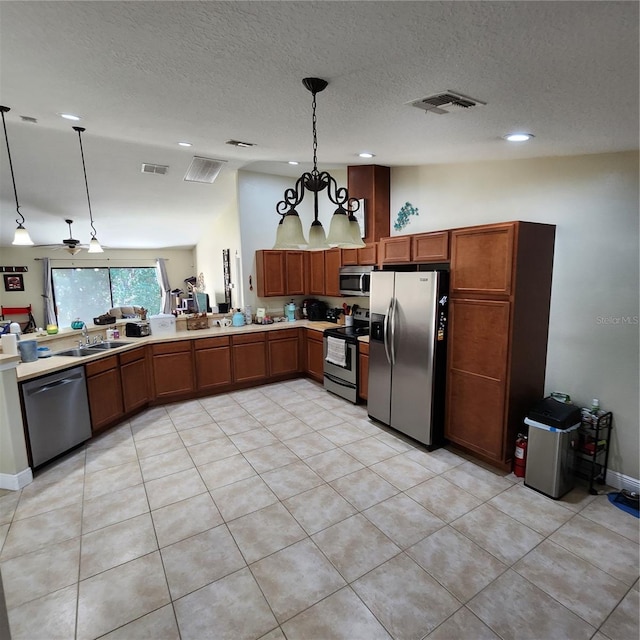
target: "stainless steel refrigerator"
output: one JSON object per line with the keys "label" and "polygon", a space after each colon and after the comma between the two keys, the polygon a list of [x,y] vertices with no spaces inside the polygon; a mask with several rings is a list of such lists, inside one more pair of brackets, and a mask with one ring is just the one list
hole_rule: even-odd
{"label": "stainless steel refrigerator", "polygon": [[418,271],[410,272],[376,271],[371,274],[370,311],[368,412],[370,417],[401,432],[430,447],[436,447],[442,444],[444,429],[447,300],[448,294],[448,271]]}

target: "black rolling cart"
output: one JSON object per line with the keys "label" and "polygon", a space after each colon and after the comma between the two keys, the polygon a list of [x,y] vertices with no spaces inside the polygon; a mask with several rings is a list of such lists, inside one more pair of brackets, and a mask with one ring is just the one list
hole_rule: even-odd
{"label": "black rolling cart", "polygon": [[588,420],[583,419],[580,429],[580,435],[575,462],[575,474],[589,482],[589,494],[597,495],[598,491],[594,488],[594,483],[604,485],[606,481],[612,426],[612,412],[607,412],[597,417],[591,415]]}

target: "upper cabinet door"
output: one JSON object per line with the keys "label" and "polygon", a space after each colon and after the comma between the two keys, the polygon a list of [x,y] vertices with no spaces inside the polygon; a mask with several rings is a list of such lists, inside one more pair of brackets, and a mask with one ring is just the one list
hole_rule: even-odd
{"label": "upper cabinet door", "polygon": [[513,223],[508,223],[454,230],[451,233],[451,294],[471,294],[503,296],[511,296],[512,288],[515,228]]}
{"label": "upper cabinet door", "polygon": [[332,296],[341,296],[340,291],[339,274],[341,263],[341,250],[337,248],[324,251],[324,259],[325,281],[324,285],[325,289],[325,295]]}
{"label": "upper cabinet door", "polygon": [[306,295],[305,280],[305,252],[301,251],[285,251],[286,278],[286,295]]}
{"label": "upper cabinet door", "polygon": [[446,230],[442,232],[437,232],[421,234],[416,234],[411,236],[411,254],[413,262],[443,262],[449,260],[449,234]]}
{"label": "upper cabinet door", "polygon": [[325,251],[313,251],[309,253],[309,293],[312,295],[324,295],[325,291]]}
{"label": "upper cabinet door", "polygon": [[256,254],[257,288],[259,297],[280,296],[286,295],[285,251],[276,250],[258,250]]}
{"label": "upper cabinet door", "polygon": [[385,237],[380,240],[378,252],[381,264],[386,264],[411,263],[411,237],[407,235],[405,236]]}

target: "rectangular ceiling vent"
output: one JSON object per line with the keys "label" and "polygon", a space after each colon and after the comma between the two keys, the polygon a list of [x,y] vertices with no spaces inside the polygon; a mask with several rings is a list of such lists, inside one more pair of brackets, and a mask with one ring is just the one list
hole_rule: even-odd
{"label": "rectangular ceiling vent", "polygon": [[449,90],[448,91],[420,99],[409,102],[409,105],[422,109],[426,112],[434,113],[439,115],[449,113],[452,108],[457,108],[468,109],[480,105],[486,105],[486,103],[474,98]]}
{"label": "rectangular ceiling vent", "polygon": [[143,163],[141,166],[141,173],[154,174],[165,175],[168,171],[168,166],[164,165],[160,165],[148,163]]}
{"label": "rectangular ceiling vent", "polygon": [[207,183],[213,183],[220,171],[223,165],[227,161],[206,158],[194,156],[192,161],[184,177],[184,181]]}

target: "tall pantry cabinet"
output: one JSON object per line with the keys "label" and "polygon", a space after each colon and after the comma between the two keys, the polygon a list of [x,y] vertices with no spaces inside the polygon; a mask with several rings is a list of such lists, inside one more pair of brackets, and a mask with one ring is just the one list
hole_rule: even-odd
{"label": "tall pantry cabinet", "polygon": [[545,373],[555,231],[555,226],[535,223],[511,222],[451,230],[451,269],[447,377],[447,411],[445,435],[452,442],[505,470],[510,468],[516,436],[529,409],[543,397]]}

